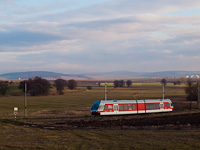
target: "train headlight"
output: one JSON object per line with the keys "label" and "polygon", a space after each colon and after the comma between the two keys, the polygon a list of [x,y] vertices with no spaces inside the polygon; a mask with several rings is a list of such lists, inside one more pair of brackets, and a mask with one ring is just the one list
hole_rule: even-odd
{"label": "train headlight", "polygon": [[103,108],[103,106],[101,104],[99,107],[99,110],[102,110]]}

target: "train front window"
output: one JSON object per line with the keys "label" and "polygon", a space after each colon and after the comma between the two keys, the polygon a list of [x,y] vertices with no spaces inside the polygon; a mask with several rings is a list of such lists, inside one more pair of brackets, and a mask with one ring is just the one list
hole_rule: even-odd
{"label": "train front window", "polygon": [[170,104],[168,103],[164,103],[165,108],[166,107],[170,107]]}
{"label": "train front window", "polygon": [[99,106],[98,104],[94,104],[91,109],[92,110],[97,110]]}
{"label": "train front window", "polygon": [[100,104],[99,109],[103,109],[103,106],[101,105]]}

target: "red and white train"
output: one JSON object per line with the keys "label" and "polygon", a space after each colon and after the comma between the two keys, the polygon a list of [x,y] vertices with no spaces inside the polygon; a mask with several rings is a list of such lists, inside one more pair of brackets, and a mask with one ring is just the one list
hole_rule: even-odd
{"label": "red and white train", "polygon": [[147,113],[164,112],[168,112],[172,111],[174,107],[173,106],[172,101],[169,99],[154,99],[150,100],[101,100],[95,101],[92,105],[91,111],[92,115],[117,115],[134,114]]}

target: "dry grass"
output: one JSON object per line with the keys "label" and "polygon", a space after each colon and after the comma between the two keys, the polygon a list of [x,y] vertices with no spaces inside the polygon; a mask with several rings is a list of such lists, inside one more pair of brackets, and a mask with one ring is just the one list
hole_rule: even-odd
{"label": "dry grass", "polygon": [[[158,129],[160,130],[141,130],[130,130],[124,129],[112,130],[112,128],[108,129],[80,129],[72,130],[68,129],[62,130],[53,130],[20,125],[21,122],[32,122],[40,120],[43,124],[46,121],[57,120],[62,121],[62,119],[73,118],[85,116],[90,116],[90,108],[93,101],[100,99],[104,99],[104,87],[95,87],[91,90],[86,90],[86,87],[78,87],[78,90],[66,90],[64,95],[56,95],[55,89],[52,88],[51,95],[47,96],[33,97],[27,97],[27,105],[28,119],[24,120],[24,96],[16,96],[0,97],[0,127],[1,125],[0,132],[1,133],[0,140],[0,149],[57,149],[114,149],[133,149],[138,150],[142,149],[169,150],[173,149],[182,150],[182,149],[193,150],[200,149],[200,135],[199,128],[172,130]],[[138,99],[162,98],[162,89],[160,85],[146,86],[142,85],[129,88],[118,88],[108,87],[108,99],[133,99],[135,97]],[[169,85],[166,88],[166,98],[171,98],[175,105],[175,109],[174,113],[185,113],[190,112],[189,108],[189,104],[185,99],[184,87]],[[13,107],[19,107],[19,113],[17,117],[17,122],[14,121],[13,111]],[[192,107],[195,107],[195,102]]]}
{"label": "dry grass", "polygon": [[51,130],[18,126],[10,124],[0,123],[1,127],[0,131],[1,133],[0,139],[1,143],[0,145],[0,149],[28,149],[26,150],[37,149],[81,149],[85,150],[92,149],[120,149],[132,149],[141,150],[146,149],[153,150],[151,149],[160,150],[169,150],[173,149],[180,150],[196,150],[200,148],[200,144],[199,142],[200,136],[200,132],[193,130],[195,131],[156,131],[140,130],[136,131],[128,130],[103,130],[99,131],[69,130]]}

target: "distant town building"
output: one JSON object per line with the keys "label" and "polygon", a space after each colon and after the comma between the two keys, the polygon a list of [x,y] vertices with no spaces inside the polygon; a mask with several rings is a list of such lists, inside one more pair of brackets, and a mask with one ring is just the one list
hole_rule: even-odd
{"label": "distant town building", "polygon": [[192,76],[187,75],[186,78],[195,78],[199,79],[200,76],[198,75],[190,75]]}

